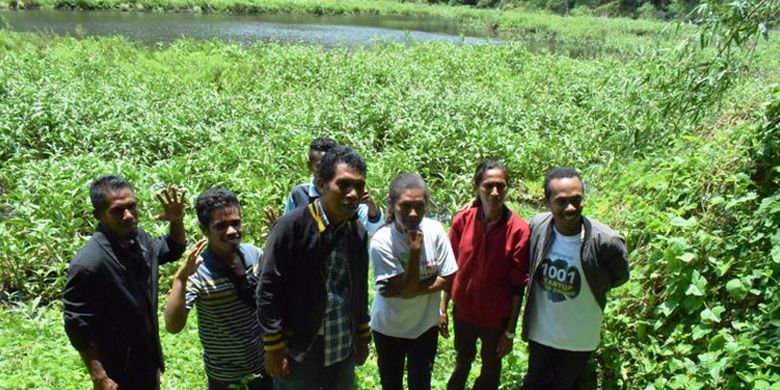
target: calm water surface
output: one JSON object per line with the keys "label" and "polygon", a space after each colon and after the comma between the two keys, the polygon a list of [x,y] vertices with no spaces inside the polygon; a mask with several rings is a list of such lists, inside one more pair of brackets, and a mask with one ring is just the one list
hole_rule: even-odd
{"label": "calm water surface", "polygon": [[179,38],[212,39],[216,38],[250,44],[256,41],[320,45],[326,48],[367,45],[382,41],[402,42],[409,39],[415,41],[444,41],[460,44],[479,44],[498,41],[495,37],[485,31],[466,28],[450,21],[439,19],[425,19],[397,16],[360,15],[328,16],[273,14],[234,15],[228,14],[156,13],[106,11],[76,11],[42,10],[16,11],[0,11],[0,17],[11,30],[31,32],[48,32],[60,35],[85,36],[121,35],[131,40],[148,44],[167,43]]}

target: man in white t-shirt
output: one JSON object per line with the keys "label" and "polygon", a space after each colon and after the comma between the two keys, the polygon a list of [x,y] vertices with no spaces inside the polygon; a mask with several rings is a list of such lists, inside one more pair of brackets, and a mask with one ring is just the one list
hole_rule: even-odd
{"label": "man in white t-shirt", "polygon": [[557,168],[547,175],[544,184],[546,202],[550,212],[537,215],[531,222],[529,287],[523,319],[523,339],[529,342],[529,365],[523,389],[574,389],[592,352],[599,346],[602,317],[608,291],[627,282],[629,274],[624,239],[605,225],[582,216],[584,189],[579,173],[574,168]]}

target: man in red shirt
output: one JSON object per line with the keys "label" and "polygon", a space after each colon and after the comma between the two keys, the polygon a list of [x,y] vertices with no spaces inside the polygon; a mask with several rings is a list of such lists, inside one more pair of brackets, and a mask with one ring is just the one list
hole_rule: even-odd
{"label": "man in red shirt", "polygon": [[450,297],[454,303],[453,309],[456,358],[455,369],[448,383],[447,389],[464,389],[471,365],[476,355],[476,340],[481,339],[482,370],[474,385],[473,389],[497,389],[500,381],[502,357],[510,352],[521,305],[524,288],[527,281],[529,254],[528,248],[529,226],[526,221],[505,206],[504,202],[509,186],[509,176],[505,166],[497,161],[486,160],[477,167],[473,183],[476,199],[471,206],[459,211],[454,218],[450,232],[450,238],[459,269],[449,293],[445,293],[441,308],[442,326],[447,327],[447,308]]}

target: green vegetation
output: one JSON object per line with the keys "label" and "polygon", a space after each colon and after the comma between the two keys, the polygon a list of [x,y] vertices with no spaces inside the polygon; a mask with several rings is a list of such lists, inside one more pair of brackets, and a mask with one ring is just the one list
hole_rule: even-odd
{"label": "green vegetation", "polygon": [[[754,2],[717,8],[702,16],[703,33],[678,46],[645,47],[635,56],[614,56],[609,42],[592,56],[529,51],[523,43],[463,47],[440,43],[388,44],[369,49],[323,51],[314,47],[259,44],[249,48],[220,42],[177,41],[167,48],[144,48],[119,38],[75,39],[0,31],[0,234],[0,292],[7,303],[0,316],[0,389],[81,389],[87,377],[61,328],[61,307],[57,302],[69,259],[94,230],[87,194],[88,183],[100,173],[119,172],[133,181],[141,207],[142,227],[161,234],[165,226],[151,221],[157,206],[152,194],[168,183],[178,183],[193,194],[220,184],[236,191],[244,204],[248,241],[263,242],[262,206],[280,205],[291,186],[305,180],[305,148],[313,136],[329,135],[359,151],[369,163],[368,183],[378,201],[384,198],[388,181],[399,171],[421,172],[434,189],[435,215],[444,221],[470,198],[470,175],[479,159],[490,157],[506,161],[518,184],[510,193],[510,204],[528,219],[540,206],[542,175],[551,167],[568,164],[581,168],[588,186],[586,213],[615,227],[627,237],[633,266],[631,282],[611,294],[601,346],[595,358],[593,381],[600,388],[778,388],[780,368],[776,350],[780,340],[780,129],[780,42],[760,42],[757,50],[747,50],[762,18],[749,18]],[[168,364],[165,389],[190,389],[204,386],[194,320],[182,335],[163,338]],[[505,364],[505,388],[516,388],[525,370],[525,347],[519,342]],[[451,341],[441,340],[434,386],[442,389],[453,360]],[[378,380],[374,362],[357,372],[364,388],[374,388]],[[193,212],[185,220],[191,238],[198,235]],[[175,266],[166,267],[161,286],[168,286]]]}

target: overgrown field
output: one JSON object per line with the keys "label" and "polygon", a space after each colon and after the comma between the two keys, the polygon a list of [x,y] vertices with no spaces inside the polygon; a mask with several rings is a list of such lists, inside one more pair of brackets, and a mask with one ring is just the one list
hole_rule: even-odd
{"label": "overgrown field", "polygon": [[[400,171],[420,172],[434,190],[434,216],[444,222],[471,197],[469,179],[478,160],[489,157],[505,161],[515,177],[509,204],[528,219],[540,208],[541,178],[552,166],[571,165],[582,169],[588,190],[586,214],[611,224],[627,237],[633,266],[630,284],[612,293],[592,381],[601,388],[779,388],[780,368],[776,351],[780,341],[780,191],[778,43],[774,40],[760,46],[751,65],[699,116],[667,104],[683,86],[664,50],[627,58],[607,55],[589,58],[530,52],[523,44],[460,46],[439,43],[384,45],[371,49],[323,51],[315,47],[264,45],[245,47],[217,42],[179,41],[166,48],[144,48],[117,38],[80,40],[0,31],[0,293],[6,302],[0,320],[0,389],[81,389],[88,378],[61,328],[61,306],[57,302],[69,260],[94,230],[87,193],[89,182],[100,173],[118,172],[132,180],[140,203],[142,227],[159,234],[165,227],[150,219],[158,211],[153,193],[172,182],[194,194],[217,185],[235,190],[243,202],[248,241],[263,244],[262,207],[280,207],[290,188],[305,179],[305,150],[312,137],[327,135],[358,150],[369,163],[368,183],[376,199],[384,199],[390,179]],[[194,320],[182,336],[163,338],[167,358],[166,389],[185,389],[205,386]],[[525,371],[524,343],[518,342],[504,369],[504,388],[516,388]],[[442,389],[453,363],[451,341],[441,339],[434,386]],[[374,363],[358,370],[363,389],[375,388],[378,378]],[[185,223],[192,240],[197,237],[197,221],[191,209]],[[167,267],[161,286],[168,286],[175,266]]]}

